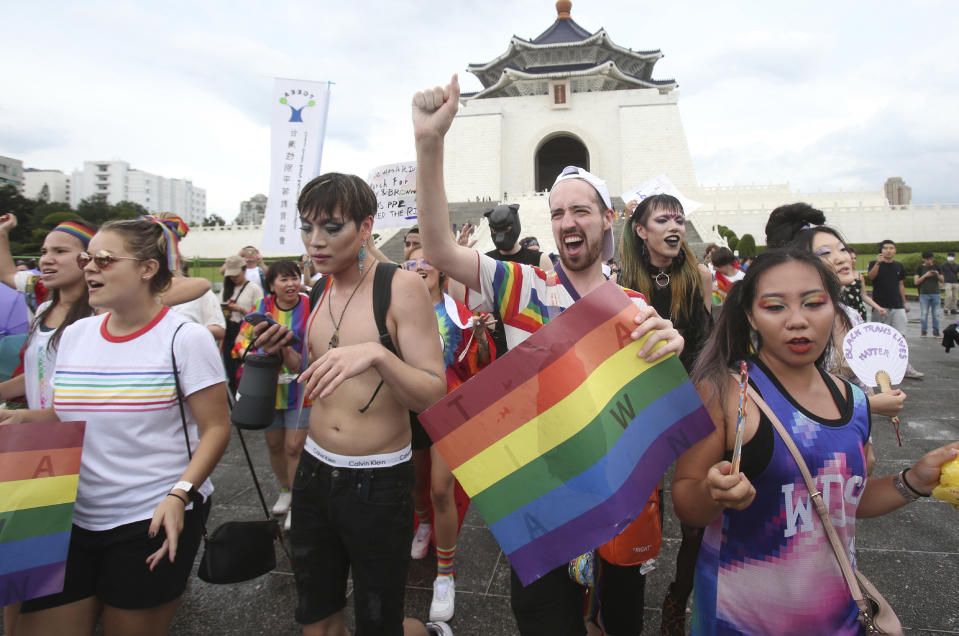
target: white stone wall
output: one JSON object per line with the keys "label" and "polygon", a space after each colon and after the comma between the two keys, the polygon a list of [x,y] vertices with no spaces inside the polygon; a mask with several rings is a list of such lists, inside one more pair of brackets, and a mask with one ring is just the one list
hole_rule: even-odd
{"label": "white stone wall", "polygon": [[[824,205],[820,206],[826,216],[827,224],[839,230],[847,241],[854,243],[878,242],[887,238],[899,242],[955,240],[959,248],[959,204],[932,204],[928,205],[912,205],[892,208],[888,205],[844,207]],[[705,241],[715,240],[710,230],[718,224],[725,225],[741,236],[746,233],[752,234],[759,246],[765,244],[765,226],[772,208],[737,209],[733,210],[713,210],[701,208],[690,217]],[[810,197],[792,198],[787,202],[804,201],[816,205]]]}
{"label": "white stone wall", "polygon": [[[678,106],[678,90],[661,96],[656,90],[628,91],[640,94],[621,103],[619,108],[621,133],[622,177],[615,190],[611,181],[609,185],[612,193],[617,195],[660,174],[666,174],[683,194],[696,185],[697,181]],[[609,182],[611,177],[604,177]]]}
{"label": "white stone wall", "polygon": [[498,200],[502,197],[501,162],[503,133],[502,128],[503,114],[500,108],[500,100],[477,100],[470,103],[468,108],[461,108],[447,135],[444,156],[444,175],[448,196],[451,201],[475,200],[477,196]]}
{"label": "white stone wall", "polygon": [[[200,257],[205,258],[225,258],[230,255],[238,253],[239,249],[247,245],[260,246],[262,241],[262,225],[248,226],[227,225],[211,227],[191,227],[186,237],[180,242],[179,247],[182,255],[186,258]],[[295,254],[263,252],[264,256],[292,256]]]}
{"label": "white stone wall", "polygon": [[473,200],[478,196],[500,200],[505,191],[511,201],[535,189],[535,152],[546,139],[561,133],[570,133],[585,143],[590,159],[590,170],[605,179],[614,195],[664,172],[679,186],[696,184],[696,180],[679,112],[677,90],[664,95],[653,89],[570,94],[569,108],[552,109],[548,95],[471,100],[459,111],[447,138],[445,168],[447,194],[452,201]]}

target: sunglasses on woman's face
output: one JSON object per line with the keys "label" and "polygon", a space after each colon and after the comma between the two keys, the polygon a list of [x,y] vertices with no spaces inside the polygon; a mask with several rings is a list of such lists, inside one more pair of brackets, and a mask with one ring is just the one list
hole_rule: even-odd
{"label": "sunglasses on woman's face", "polygon": [[419,258],[405,261],[403,265],[404,270],[413,271],[420,269],[429,271],[435,269],[423,258]]}
{"label": "sunglasses on woman's face", "polygon": [[117,257],[104,250],[101,250],[92,255],[86,252],[80,252],[77,256],[77,263],[80,269],[84,269],[92,260],[98,269],[103,270],[108,269],[114,263],[120,260],[126,260],[138,261],[142,260],[130,257]]}

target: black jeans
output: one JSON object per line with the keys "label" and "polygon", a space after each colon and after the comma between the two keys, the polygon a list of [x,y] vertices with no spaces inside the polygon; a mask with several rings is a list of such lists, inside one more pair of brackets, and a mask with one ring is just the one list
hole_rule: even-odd
{"label": "black jeans", "polygon": [[385,468],[359,469],[333,467],[303,451],[292,487],[292,523],[290,536],[299,601],[295,617],[300,624],[311,624],[333,615],[344,608],[347,577],[351,568],[353,577],[357,636],[366,634],[399,635],[403,634],[404,598],[414,519],[412,497],[414,474],[412,461]]}

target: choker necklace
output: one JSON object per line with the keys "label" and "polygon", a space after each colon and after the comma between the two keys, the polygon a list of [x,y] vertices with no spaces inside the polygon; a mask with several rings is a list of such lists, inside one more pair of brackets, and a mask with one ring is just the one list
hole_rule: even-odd
{"label": "choker necklace", "polygon": [[659,288],[664,288],[668,286],[670,282],[670,277],[668,273],[664,269],[660,269],[659,273],[654,276],[652,274],[651,276]]}
{"label": "choker necklace", "polygon": [[334,332],[328,343],[328,349],[332,349],[338,347],[339,343],[339,329],[346,311],[350,302],[368,273],[374,267],[368,267],[363,273],[359,281],[347,300],[341,313],[339,323],[334,318],[332,308],[332,284],[328,301],[328,309],[331,320],[334,327]]}

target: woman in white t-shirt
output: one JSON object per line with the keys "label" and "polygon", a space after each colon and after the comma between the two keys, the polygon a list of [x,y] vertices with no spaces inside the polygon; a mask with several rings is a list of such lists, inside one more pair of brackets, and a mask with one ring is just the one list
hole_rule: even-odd
{"label": "woman in white t-shirt", "polygon": [[[159,220],[143,217],[137,220],[109,222],[90,240],[88,251],[79,254],[91,305],[108,313],[80,320],[64,329],[58,349],[52,409],[0,412],[0,424],[22,421],[79,420],[87,421],[63,592],[23,603],[17,634],[93,633],[101,615],[105,633],[167,634],[201,540],[200,510],[212,490],[209,477],[229,440],[229,417],[219,356],[210,332],[161,306],[156,297],[172,283],[170,263],[175,254],[176,236]],[[171,349],[175,352],[192,460],[189,456],[178,404]]]}

